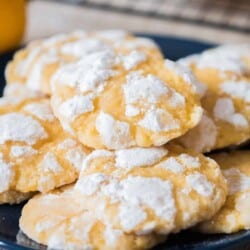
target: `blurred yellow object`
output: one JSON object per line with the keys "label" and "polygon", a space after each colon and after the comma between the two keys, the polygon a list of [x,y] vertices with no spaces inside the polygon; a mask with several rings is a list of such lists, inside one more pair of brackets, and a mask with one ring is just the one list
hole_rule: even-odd
{"label": "blurred yellow object", "polygon": [[6,51],[15,47],[19,44],[22,38],[24,33],[25,23],[25,0],[0,0],[0,53]]}

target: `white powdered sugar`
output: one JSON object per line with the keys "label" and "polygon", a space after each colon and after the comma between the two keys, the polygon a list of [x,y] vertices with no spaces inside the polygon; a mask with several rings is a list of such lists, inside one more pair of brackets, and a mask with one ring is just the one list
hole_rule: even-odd
{"label": "white powdered sugar", "polygon": [[125,203],[121,205],[119,209],[119,217],[122,228],[126,231],[132,230],[133,229],[145,220],[147,219],[147,215],[140,206],[139,206],[135,204]]}
{"label": "white powdered sugar", "polygon": [[243,100],[248,103],[250,103],[250,82],[244,81],[227,81],[223,83],[222,83],[220,87],[221,91],[229,95],[233,98],[238,98]]}
{"label": "white powdered sugar", "polygon": [[85,176],[81,176],[81,177],[77,182],[75,186],[75,189],[79,191],[84,195],[88,195],[86,196],[92,195],[98,191],[102,182],[104,182],[110,178],[104,174],[98,173],[94,173],[96,174],[93,174]]}
{"label": "white powdered sugar", "polygon": [[48,152],[44,157],[42,161],[40,162],[39,167],[39,168],[45,172],[51,172],[56,174],[57,173],[63,171],[63,169],[59,162],[58,162],[56,158],[53,154],[54,153]]}
{"label": "white powdered sugar", "polygon": [[200,161],[198,157],[194,157],[190,155],[183,153],[177,157],[180,162],[185,166],[188,168],[199,168],[201,164],[200,165]]}
{"label": "white powdered sugar", "polygon": [[192,64],[197,62],[199,60],[200,54],[192,54],[190,55],[185,57],[178,60],[177,61],[178,64],[189,68]]}
{"label": "white powdered sugar", "polygon": [[[41,48],[39,47],[33,47],[35,48],[31,48],[28,50],[28,54],[26,58],[22,60],[18,63],[16,69],[15,67],[15,72],[16,74],[21,76],[22,77],[27,77],[28,72],[32,64],[36,58],[41,52]],[[7,69],[5,70],[8,70],[8,66]]]}
{"label": "white powdered sugar", "polygon": [[14,175],[11,164],[7,163],[3,160],[3,157],[1,153],[0,154],[0,193],[7,191],[10,186],[12,179]]}
{"label": "white powdered sugar", "polygon": [[146,61],[147,58],[145,54],[144,53],[139,51],[134,50],[127,55],[122,57],[122,61],[125,69],[128,70],[130,70],[135,67],[139,64],[145,61]]}
{"label": "white powdered sugar", "polygon": [[66,154],[66,159],[79,171],[81,170],[83,162],[86,156],[86,153],[82,150],[80,146],[79,147],[75,147],[71,149],[68,150]]}
{"label": "white powdered sugar", "polygon": [[28,143],[26,144],[33,145],[39,140],[47,138],[48,136],[46,132],[39,122],[33,119],[32,117],[17,113],[8,113],[10,114],[1,115],[0,118],[0,129],[1,133],[0,138],[0,144],[2,144],[8,141],[23,142]]}
{"label": "white powdered sugar", "polygon": [[59,108],[59,111],[62,116],[72,121],[79,116],[86,113],[94,110],[94,108],[92,98],[90,95],[82,96],[79,95],[75,96],[62,103]]}
{"label": "white powdered sugar", "polygon": [[250,176],[248,176],[242,173],[239,169],[235,168],[228,168],[230,169],[222,170],[222,172],[224,176],[227,180],[229,191],[229,195],[232,195],[238,192],[242,192],[248,190],[250,190]]}
{"label": "white powdered sugar", "polygon": [[110,158],[108,157],[113,157],[114,155],[114,153],[110,151],[106,150],[95,150],[87,156],[84,160],[83,165],[82,167],[83,171],[88,168],[93,160],[100,158],[106,157]]}
{"label": "white powdered sugar", "polygon": [[50,50],[52,51],[49,51],[45,54],[39,57],[38,61],[37,59],[36,61],[30,72],[25,76],[27,77],[26,82],[27,87],[33,90],[41,91],[41,87],[43,78],[43,71],[45,66],[49,64],[51,64],[57,62],[58,59],[54,52],[54,50]]}
{"label": "white powdered sugar", "polygon": [[[172,183],[169,181],[165,181],[158,178],[152,177],[150,178],[137,176],[135,177],[129,176],[128,178],[121,181],[120,184],[122,188],[119,192],[120,197],[128,204],[140,206],[146,206],[150,208],[157,216],[169,222],[173,222],[175,213],[176,213],[175,203],[172,191]],[[121,207],[124,205],[122,204],[119,206]]]}
{"label": "white powdered sugar", "polygon": [[146,113],[143,119],[138,122],[138,125],[146,129],[156,132],[165,132],[173,130],[178,129],[180,128],[180,124],[174,118],[171,114],[166,111],[162,109],[158,109],[154,110],[150,110],[147,112]]}
{"label": "white powdered sugar", "polygon": [[118,167],[127,169],[131,169],[137,167],[142,167],[151,165],[155,164],[161,160],[168,153],[167,149],[163,148],[130,148],[132,149],[127,149],[119,150],[115,152],[116,160],[116,167]]}
{"label": "white powdered sugar", "polygon": [[49,104],[49,102],[45,102],[47,103],[32,103],[27,105],[22,109],[25,111],[33,115],[39,119],[45,121],[53,122],[51,121],[55,120],[55,117]]}
{"label": "white powdered sugar", "polygon": [[173,157],[171,157],[163,161],[156,167],[160,167],[170,171],[177,174],[181,174],[184,170],[186,168]]}
{"label": "white powdered sugar", "polygon": [[111,228],[109,225],[106,225],[106,230],[105,228],[104,236],[105,242],[107,246],[116,246],[117,243],[120,237],[122,236],[123,232],[120,230]]}
{"label": "white powdered sugar", "polygon": [[61,150],[68,150],[68,149],[76,146],[77,142],[75,140],[71,139],[66,139],[58,145],[58,149]]}
{"label": "white powdered sugar", "polygon": [[216,103],[213,110],[214,114],[215,117],[224,121],[228,122],[237,127],[246,127],[248,126],[248,122],[244,116],[242,114],[235,112],[235,108],[233,103],[231,99],[229,98],[219,98]]}
{"label": "white powdered sugar", "polygon": [[141,75],[141,73],[136,71],[131,73],[127,76],[127,82],[123,85],[123,89],[125,98],[126,105],[131,104],[135,104],[140,102],[146,102],[150,103],[155,104],[159,102],[159,98],[166,96],[169,92],[169,91],[165,83],[156,77],[152,75],[148,75],[145,77]]}
{"label": "white powdered sugar", "polygon": [[140,115],[140,109],[134,106],[129,104],[130,105],[126,105],[125,115],[129,117],[133,117],[138,115],[139,113]]}
{"label": "white powdered sugar", "polygon": [[225,45],[217,47],[217,48],[206,51],[203,53],[201,55],[197,61],[197,66],[200,68],[214,68],[223,71],[231,71],[237,73],[243,73],[248,72],[247,66],[243,62],[242,58],[248,54],[249,56],[250,54],[250,49],[249,45],[245,45],[241,44],[242,45]]}
{"label": "white powdered sugar", "polygon": [[166,59],[165,58],[165,63],[166,67],[182,78],[186,83],[192,86],[193,86],[194,90],[201,96],[204,96],[205,93],[207,88],[205,84],[203,84],[197,80],[195,76],[194,76],[189,68],[185,66],[180,63],[178,64],[170,60]]}
{"label": "white powdered sugar", "polygon": [[214,185],[207,180],[206,176],[197,172],[196,173],[188,175],[186,178],[187,184],[195,191],[199,194],[203,196],[207,197],[212,195],[214,190]]}
{"label": "white powdered sugar", "polygon": [[103,42],[97,39],[85,38],[86,39],[82,39],[62,45],[60,49],[61,53],[80,58],[94,52],[96,52],[110,49],[110,46],[109,46]]}
{"label": "white powdered sugar", "polygon": [[197,152],[205,152],[211,149],[215,146],[217,140],[217,136],[218,132],[217,133],[217,128],[213,120],[205,113],[203,113],[202,119],[198,125],[183,136],[180,138],[180,142],[187,148],[191,148]]}
{"label": "white powdered sugar", "polygon": [[56,72],[52,78],[52,85],[58,82],[65,85],[72,87],[78,87],[81,93],[85,93],[92,92],[97,93],[102,91],[105,85],[105,81],[110,77],[116,73],[111,69],[115,63],[115,56],[113,52],[109,51],[102,51],[100,52],[96,52],[88,55],[79,61],[75,63],[69,64],[62,67],[58,70]]}
{"label": "white powdered sugar", "polygon": [[30,146],[12,146],[10,151],[10,155],[13,157],[28,157],[38,153],[38,151],[34,149]]}
{"label": "white powdered sugar", "polygon": [[[36,91],[29,89],[23,84],[15,82],[16,83],[9,83],[5,86],[3,95],[5,100],[10,103],[15,104],[21,103],[23,101],[30,98],[43,97],[44,97],[44,94],[38,91]],[[16,98],[13,98],[14,97]]]}
{"label": "white powdered sugar", "polygon": [[128,123],[119,121],[114,119],[112,116],[103,112],[100,112],[96,119],[96,121],[95,126],[102,139],[105,146],[109,148],[110,149],[119,149],[127,147],[132,145],[132,142],[130,132],[130,126]]}

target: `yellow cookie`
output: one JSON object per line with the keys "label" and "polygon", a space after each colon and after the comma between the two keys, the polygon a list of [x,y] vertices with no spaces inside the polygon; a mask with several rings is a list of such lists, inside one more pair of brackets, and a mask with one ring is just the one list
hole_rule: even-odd
{"label": "yellow cookie", "polygon": [[[135,49],[143,51],[153,57],[161,58],[162,56],[157,46],[152,40],[145,38],[136,38],[127,32],[119,30],[107,30],[105,31],[93,32],[77,31],[67,34],[60,34],[44,40],[36,41],[31,43],[25,48],[16,53],[13,60],[8,65],[6,72],[6,79],[8,83],[19,82],[34,90],[50,94],[50,79],[54,72],[61,66],[78,60],[93,52],[109,50],[113,48],[121,53],[128,51],[132,52]],[[128,67],[130,66],[128,61]]]}
{"label": "yellow cookie", "polygon": [[220,208],[224,204],[227,193],[227,187],[218,165],[214,161],[199,154],[195,154],[173,146],[166,148],[161,147],[155,148],[134,148],[114,151],[100,150],[93,151],[85,160],[83,166],[80,177],[75,186],[75,192],[83,207],[87,208],[91,211],[95,212],[100,220],[110,222],[114,228],[125,231],[127,233],[146,234],[150,232],[165,234],[180,231],[206,219],[211,218]]}
{"label": "yellow cookie", "polygon": [[199,125],[178,140],[184,147],[192,148],[199,152],[208,152],[212,150],[226,147],[232,145],[237,145],[247,141],[250,137],[250,62],[250,46],[239,45],[231,46],[220,46],[218,48],[206,51],[200,55],[193,56],[187,59],[183,59],[178,63],[189,65],[194,74],[207,88],[201,100],[202,106],[206,110]]}
{"label": "yellow cookie", "polygon": [[42,195],[38,195],[33,198],[24,206],[20,220],[20,228],[28,237],[37,242],[46,245],[51,249],[87,249],[114,250],[118,249],[125,250],[131,250],[148,249],[161,242],[167,237],[151,234],[141,235],[127,234],[120,230],[113,229],[109,223],[99,220],[93,212],[83,207],[79,197],[75,196],[73,187],[72,186],[62,190],[58,190],[48,194]]}
{"label": "yellow cookie", "polygon": [[208,221],[202,223],[198,226],[198,230],[204,233],[231,233],[239,231],[245,229],[250,229],[250,151],[236,151],[228,153],[222,153],[210,155],[215,159],[221,167],[223,174],[227,180],[229,193],[226,202],[219,212],[213,217]]}
{"label": "yellow cookie", "polygon": [[82,146],[63,131],[58,121],[54,116],[50,107],[48,98],[36,98],[26,99],[18,103],[8,102],[12,98],[3,97],[0,107],[0,192],[2,199],[0,203],[7,201],[6,196],[10,194],[9,199],[13,202],[13,198],[18,192],[25,193],[37,191],[46,192],[60,186],[73,182],[78,178],[78,174],[83,160],[90,150]]}
{"label": "yellow cookie", "polygon": [[52,107],[64,128],[86,145],[98,149],[102,148],[113,149],[118,149],[136,146],[146,147],[163,145],[170,140],[183,134],[196,125],[200,120],[202,112],[199,102],[199,98],[194,85],[195,83],[192,76],[186,72],[182,72],[174,62],[152,57],[141,51],[135,51],[117,55],[116,51],[105,51],[93,53],[78,62],[62,66],[54,75],[52,79]]}

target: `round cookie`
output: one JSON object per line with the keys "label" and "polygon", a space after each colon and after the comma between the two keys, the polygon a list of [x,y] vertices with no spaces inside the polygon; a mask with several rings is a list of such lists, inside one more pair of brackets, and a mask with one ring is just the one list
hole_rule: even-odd
{"label": "round cookie", "polygon": [[197,228],[201,232],[210,234],[217,233],[233,233],[242,230],[246,229],[250,229],[250,151],[232,151],[234,152],[214,154],[210,156],[216,160],[221,167],[223,174],[227,180],[229,193],[225,203],[216,215],[209,220],[200,224]]}
{"label": "round cookie", "polygon": [[33,198],[24,206],[20,220],[20,227],[23,233],[33,240],[41,244],[47,245],[51,249],[97,249],[112,250],[110,249],[133,250],[148,249],[161,242],[167,237],[151,234],[143,235],[127,234],[120,230],[114,229],[106,222],[100,221],[91,210],[86,209],[80,204],[79,206],[79,198],[74,193],[74,188],[71,186],[60,190],[56,190],[49,194],[38,195]]}
{"label": "round cookie", "polygon": [[161,147],[155,148],[134,148],[114,151],[100,150],[93,151],[85,160],[83,166],[79,179],[75,186],[75,191],[83,207],[88,209],[96,214],[100,220],[107,221],[116,229],[122,230],[127,233],[146,234],[150,232],[165,234],[176,232],[189,227],[209,218],[215,214],[220,208],[224,204],[227,193],[227,187],[226,182],[216,162],[199,154],[192,153],[175,146],[169,146],[166,148]]}
{"label": "round cookie", "polygon": [[[173,62],[154,58],[136,50],[134,52],[118,56],[114,51],[97,52],[87,56],[78,62],[62,66],[54,75],[52,79],[52,96],[51,100],[53,111],[61,122],[62,126],[85,145],[94,148],[120,149],[135,146],[149,147],[162,145],[186,132],[200,121],[202,112],[194,80],[191,74],[184,72]],[[128,69],[128,64],[133,66]]]}
{"label": "round cookie", "polygon": [[201,100],[202,107],[206,110],[199,125],[182,137],[178,141],[185,147],[194,149],[199,152],[208,152],[212,150],[227,147],[233,145],[238,145],[246,141],[250,138],[250,53],[250,46],[238,45],[230,46],[228,45],[209,50],[199,55],[192,56],[182,60],[178,63],[188,65],[198,80],[206,85],[207,89]]}
{"label": "round cookie", "polygon": [[36,192],[34,191],[46,192],[55,188],[75,181],[78,177],[82,162],[85,157],[90,151],[74,140],[61,128],[60,124],[53,114],[49,104],[49,100],[45,98],[30,98],[17,103],[8,102],[12,98],[3,97],[2,99],[4,104],[0,105],[0,192],[1,198],[0,203],[8,202],[8,196],[10,202],[14,204],[15,198],[18,203],[26,194],[19,194],[21,193]]}
{"label": "round cookie", "polygon": [[[108,30],[104,31],[89,32],[81,31],[77,31],[67,34],[56,35],[43,40],[32,42],[25,48],[16,53],[13,60],[7,66],[5,75],[8,83],[19,82],[34,90],[50,94],[50,80],[54,72],[63,65],[76,61],[94,52],[101,51],[106,51],[114,48],[117,52],[122,53],[128,51],[132,53],[134,49],[141,51],[143,51],[151,57],[160,58],[162,57],[161,53],[156,44],[152,40],[145,38],[137,38],[127,32],[119,30]],[[128,61],[127,67],[131,66]],[[138,57],[141,56],[137,54]]]}

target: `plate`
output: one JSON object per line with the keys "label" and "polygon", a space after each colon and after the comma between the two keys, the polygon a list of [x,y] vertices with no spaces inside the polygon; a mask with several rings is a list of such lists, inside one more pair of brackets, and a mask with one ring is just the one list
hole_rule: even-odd
{"label": "plate", "polygon": [[[167,242],[154,248],[154,250],[210,250],[221,249],[225,250],[238,249],[248,249],[246,248],[250,243],[250,231],[241,231],[241,232],[229,235],[204,235],[187,230],[178,234],[170,236]],[[45,247],[37,244],[27,238],[19,232],[18,222],[23,204],[14,206],[4,205],[0,206],[0,248],[12,250],[45,249]],[[198,53],[216,45],[203,42],[184,39],[174,37],[153,35],[139,34],[154,39],[161,48],[165,56],[170,59],[174,60],[194,53]],[[8,60],[10,60],[14,52],[14,51],[0,56],[0,91],[1,93],[4,86],[4,68]]]}

